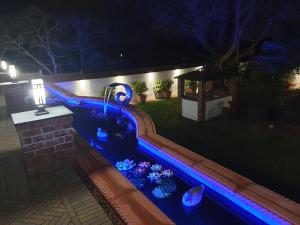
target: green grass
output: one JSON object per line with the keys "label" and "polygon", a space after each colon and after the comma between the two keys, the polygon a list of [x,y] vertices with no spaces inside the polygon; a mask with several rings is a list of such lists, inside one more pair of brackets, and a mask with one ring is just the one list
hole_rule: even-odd
{"label": "green grass", "polygon": [[251,126],[231,121],[226,122],[219,119],[207,122],[203,124],[187,119],[178,116],[178,106],[177,99],[163,100],[148,103],[138,106],[150,115],[155,124],[159,134],[181,145],[186,147],[199,154],[239,173],[247,177],[260,184],[296,201],[300,202],[300,135],[276,134],[265,129],[251,127]]}

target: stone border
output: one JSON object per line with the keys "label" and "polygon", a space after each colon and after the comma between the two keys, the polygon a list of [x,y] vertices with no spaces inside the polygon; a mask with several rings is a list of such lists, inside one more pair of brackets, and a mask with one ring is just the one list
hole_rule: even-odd
{"label": "stone border", "polygon": [[[300,224],[300,205],[262,186],[255,183],[251,180],[240,175],[189,150],[157,134],[155,128],[154,124],[150,117],[143,111],[132,106],[129,106],[123,109],[133,117],[137,126],[137,138],[144,142],[144,141],[165,154],[185,164],[191,169],[204,175],[228,189],[235,195],[237,195],[246,200],[250,200],[249,205],[254,204],[261,208],[267,216],[273,217],[282,224]],[[81,97],[55,85],[50,83],[46,86],[61,93],[68,98],[83,99],[81,100],[90,99],[99,103],[104,102],[99,98]],[[112,106],[119,107],[113,104],[109,104]]]}
{"label": "stone border", "polygon": [[[75,171],[85,185],[92,194],[97,201],[99,205],[103,208],[106,213],[111,220],[113,225],[125,225],[125,224],[119,215],[111,205],[104,197],[102,194],[95,185],[93,181],[90,180],[88,174],[85,173],[79,163],[77,162],[73,164],[73,167]],[[80,141],[77,136],[78,134],[75,135],[76,142]],[[81,150],[86,151],[86,148]]]}
{"label": "stone border", "polygon": [[75,138],[76,145],[81,150],[77,157],[77,162],[80,167],[104,198],[112,207],[120,217],[125,224],[162,225],[174,225],[174,223],[164,214],[141,192],[104,158],[89,146],[88,143],[77,135]]}

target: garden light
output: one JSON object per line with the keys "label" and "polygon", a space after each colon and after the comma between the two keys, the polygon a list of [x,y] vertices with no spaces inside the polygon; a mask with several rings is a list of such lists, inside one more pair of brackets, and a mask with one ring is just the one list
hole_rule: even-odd
{"label": "garden light", "polygon": [[50,113],[45,109],[45,102],[46,104],[45,96],[44,83],[42,79],[35,79],[31,81],[32,86],[33,94],[34,101],[37,106],[37,112],[35,112],[36,117],[37,116],[46,114]]}
{"label": "garden light", "polygon": [[16,80],[17,73],[14,65],[9,65],[8,70],[9,74],[12,79],[12,80]]}
{"label": "garden light", "polygon": [[1,61],[1,66],[2,70],[6,71],[8,68],[6,61]]}

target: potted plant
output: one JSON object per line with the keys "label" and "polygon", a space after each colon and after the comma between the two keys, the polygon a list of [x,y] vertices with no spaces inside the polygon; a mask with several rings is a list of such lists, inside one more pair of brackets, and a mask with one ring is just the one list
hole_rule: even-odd
{"label": "potted plant", "polygon": [[186,94],[192,94],[190,95],[194,96],[196,95],[197,85],[197,81],[187,80],[185,82],[186,91],[185,89]]}
{"label": "potted plant", "polygon": [[171,89],[173,82],[173,81],[169,79],[164,79],[166,80],[157,80],[153,88],[155,95],[156,98],[158,99],[162,99],[162,98],[166,99],[170,99],[171,95]]}
{"label": "potted plant", "polygon": [[132,82],[132,85],[131,85],[134,92],[136,96],[139,103],[144,104],[145,104],[147,95],[144,94],[144,92],[148,90],[147,86],[145,82],[141,82],[135,81],[137,82]]}
{"label": "potted plant", "polygon": [[153,88],[153,89],[155,96],[156,99],[161,99],[165,98],[163,96],[163,86],[162,81],[164,80],[157,80],[155,83],[154,87]]}

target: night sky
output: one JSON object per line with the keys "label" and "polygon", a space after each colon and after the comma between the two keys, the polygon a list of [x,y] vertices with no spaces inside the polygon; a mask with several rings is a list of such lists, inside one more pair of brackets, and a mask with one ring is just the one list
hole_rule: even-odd
{"label": "night sky", "polygon": [[66,0],[68,1],[62,0],[50,0],[52,1],[46,0],[43,1],[39,0],[11,0],[4,3],[3,2],[0,11],[2,13],[13,12],[17,12],[27,7],[32,5],[37,6],[48,12],[64,13],[68,13],[70,12],[74,13],[93,14],[103,14],[106,12],[108,12],[111,7],[109,1],[84,0]]}
{"label": "night sky", "polygon": [[[56,18],[60,18],[59,15],[70,16],[76,14],[83,18],[86,17],[98,20],[109,32],[109,38],[113,43],[108,52],[109,57],[114,57],[114,60],[120,61],[118,56],[121,52],[125,55],[124,59],[127,59],[134,66],[165,65],[171,65],[181,63],[192,63],[200,61],[202,63],[207,61],[206,53],[198,42],[193,34],[189,34],[191,29],[187,29],[182,32],[182,27],[174,25],[167,27],[161,26],[161,23],[154,20],[155,15],[150,9],[149,4],[158,5],[166,11],[162,6],[166,2],[178,8],[180,12],[175,11],[179,16],[183,13],[179,3],[184,1],[177,1],[141,0],[7,0],[1,4],[0,11],[0,15],[10,14],[17,15],[30,6],[37,6],[44,11],[48,12]],[[273,0],[276,1],[283,1],[282,5],[290,5],[292,9],[299,8],[300,0]],[[289,36],[288,32],[282,31],[282,27],[288,29],[292,26],[280,26],[276,35],[281,38],[282,34]],[[290,14],[285,12],[282,17]],[[210,27],[218,27],[216,24]],[[162,25],[165,20],[161,19]],[[208,0],[203,0],[204,4]],[[214,21],[209,18],[209,22]],[[109,45],[102,45],[106,47]],[[274,38],[270,36],[270,39]]]}

